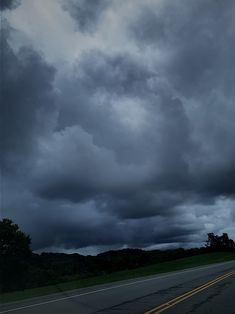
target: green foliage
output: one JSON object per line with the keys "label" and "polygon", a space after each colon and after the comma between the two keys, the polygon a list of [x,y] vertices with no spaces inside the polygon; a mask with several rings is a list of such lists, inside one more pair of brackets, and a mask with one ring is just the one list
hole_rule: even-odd
{"label": "green foliage", "polygon": [[96,276],[83,277],[78,275],[73,276],[68,278],[67,282],[61,282],[58,284],[51,285],[9,293],[0,294],[1,302],[10,302],[22,299],[30,298],[49,294],[82,288],[90,286],[112,282],[144,276],[153,275],[166,272],[175,271],[192,267],[205,265],[233,260],[235,260],[235,252],[210,252],[210,253],[193,256],[171,261],[159,263],[143,267],[128,270],[124,270],[107,274]]}
{"label": "green foliage", "polygon": [[4,219],[0,221],[0,291],[7,291],[24,288],[26,283],[27,277],[27,272],[29,265],[29,259],[31,255],[30,245],[31,241],[29,236],[25,234],[19,229],[18,225],[14,224],[10,219]]}

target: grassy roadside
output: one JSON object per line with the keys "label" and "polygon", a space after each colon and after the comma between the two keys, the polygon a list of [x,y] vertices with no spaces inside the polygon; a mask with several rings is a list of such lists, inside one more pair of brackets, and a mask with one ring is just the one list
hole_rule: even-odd
{"label": "grassy roadside", "polygon": [[48,286],[9,293],[0,294],[0,303],[10,302],[55,293],[91,286],[101,284],[139,277],[151,275],[194,267],[233,260],[235,260],[235,252],[217,252],[215,253],[210,253],[171,261],[152,265],[131,270],[127,270],[99,276],[79,279],[55,285]]}

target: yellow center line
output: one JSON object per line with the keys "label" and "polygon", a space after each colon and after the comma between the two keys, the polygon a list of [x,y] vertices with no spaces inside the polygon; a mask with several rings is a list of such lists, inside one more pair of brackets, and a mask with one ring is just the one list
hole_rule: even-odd
{"label": "yellow center line", "polygon": [[145,314],[149,314],[153,312],[157,309],[167,305],[169,305],[169,303],[174,302],[179,299],[180,299],[185,296],[188,295],[197,290],[200,289],[205,286],[208,286],[208,284],[212,283],[218,280],[222,279],[227,276],[231,273],[235,272],[233,271],[231,272],[226,274],[216,278],[217,279],[211,280],[213,281],[207,282],[207,283],[192,290],[187,292],[187,293],[184,294],[175,298],[170,301],[168,301],[168,302],[161,305],[156,308],[152,309],[149,311],[145,312]]}
{"label": "yellow center line", "polygon": [[218,277],[213,280],[210,281],[205,284],[202,285],[175,298],[165,303],[146,312],[144,313],[147,314],[156,314],[160,313],[177,304],[191,297],[196,294],[225,279],[235,274],[235,270],[228,273]]}
{"label": "yellow center line", "polygon": [[160,313],[177,304],[187,299],[200,292],[221,281],[227,278],[228,277],[234,275],[232,274],[229,275],[212,283],[193,292],[187,296],[184,297],[175,302],[168,305],[161,309],[154,312],[154,314],[156,314]]}

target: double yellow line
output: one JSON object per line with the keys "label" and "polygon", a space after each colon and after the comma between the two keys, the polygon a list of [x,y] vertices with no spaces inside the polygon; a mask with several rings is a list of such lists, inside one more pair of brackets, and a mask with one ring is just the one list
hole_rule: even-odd
{"label": "double yellow line", "polygon": [[214,279],[215,280],[210,281],[205,284],[185,293],[184,294],[173,299],[167,302],[144,313],[145,314],[157,314],[161,313],[166,310],[185,300],[202,291],[206,289],[231,276],[235,275],[235,270],[232,271]]}

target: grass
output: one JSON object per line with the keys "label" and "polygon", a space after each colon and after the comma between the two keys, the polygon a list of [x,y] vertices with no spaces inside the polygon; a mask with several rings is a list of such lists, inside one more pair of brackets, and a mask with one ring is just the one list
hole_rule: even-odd
{"label": "grass", "polygon": [[188,268],[222,262],[233,260],[235,260],[235,252],[216,252],[212,253],[203,254],[191,257],[179,259],[171,261],[138,268],[131,270],[127,270],[116,272],[109,274],[79,279],[66,282],[60,284],[18,291],[10,293],[6,293],[0,294],[0,303],[10,302],[40,296],[81,288],[92,286],[94,285],[108,283],[117,281],[162,273],[167,272],[180,270]]}

